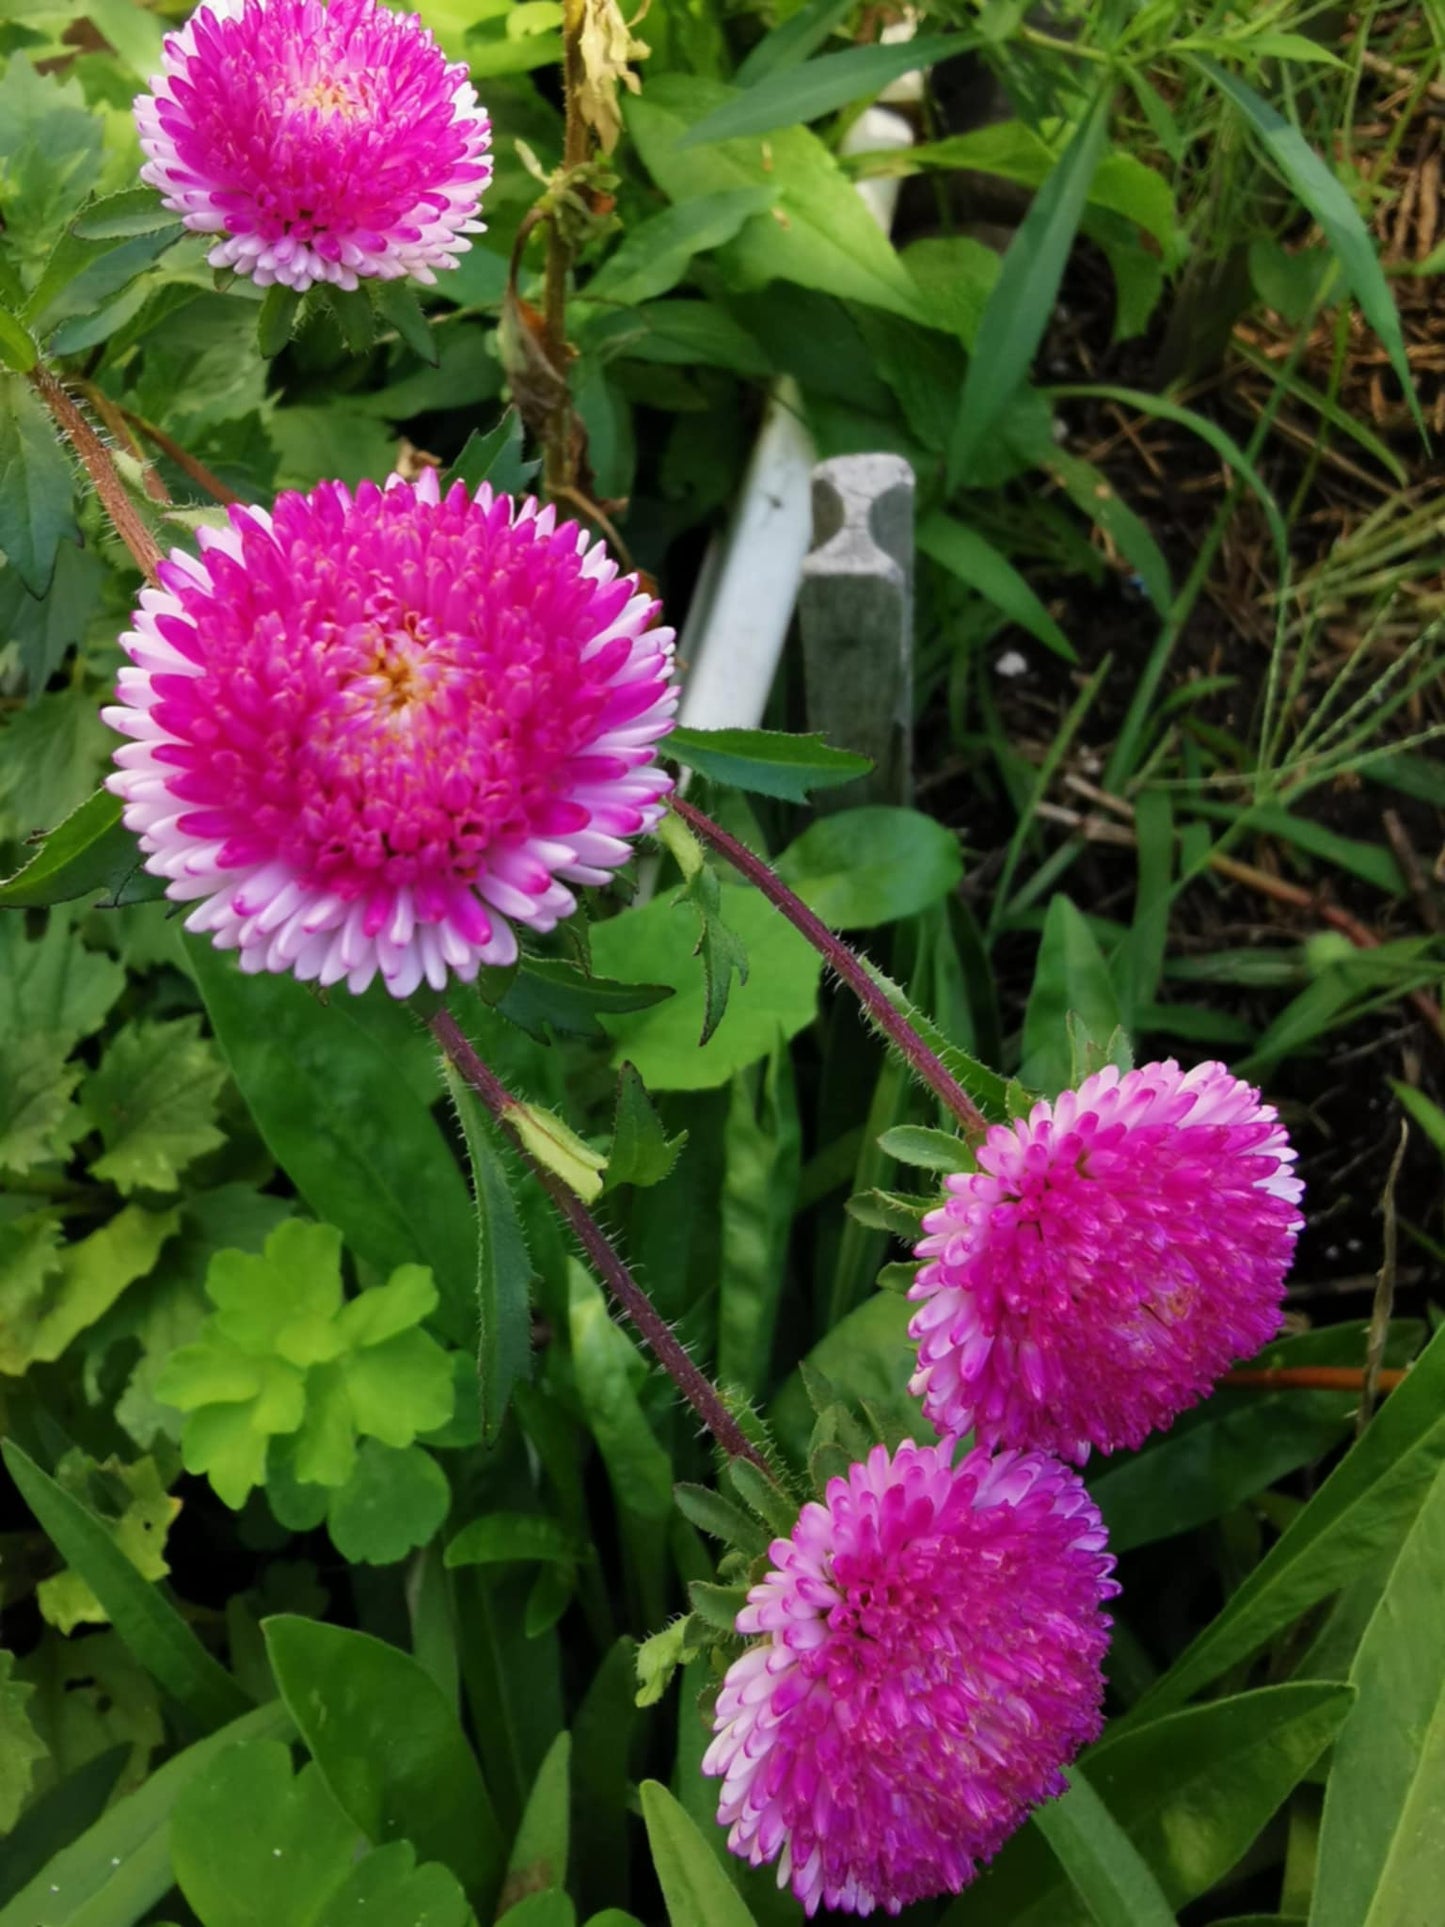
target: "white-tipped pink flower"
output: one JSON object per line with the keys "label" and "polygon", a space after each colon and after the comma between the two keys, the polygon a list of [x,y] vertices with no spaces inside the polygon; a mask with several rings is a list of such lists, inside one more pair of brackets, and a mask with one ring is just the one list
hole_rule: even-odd
{"label": "white-tipped pink flower", "polygon": [[576,907],[569,884],[602,884],[631,854],[628,839],[656,826],[670,785],[654,749],[673,724],[672,630],[654,627],[659,605],[575,524],[555,525],[553,509],[455,485],[442,500],[431,472],[417,484],[321,484],[309,494],[283,493],[271,509],[233,508],[228,529],[201,531],[199,558],[176,551],[161,567],[161,587],[143,590],[108,723],[128,739],[108,784],[124,801],[124,819],[173,899],[199,901],[186,926],[239,953],[240,965],[363,990],[378,972],[396,997],[516,958],[515,924],[545,933]]}
{"label": "white-tipped pink flower", "polygon": [[1063,1767],[1099,1730],[1109,1621],[1103,1605],[1117,1591],[1099,1513],[1077,1475],[1045,1455],[972,1451],[955,1467],[952,1441],[926,1448],[906,1441],[892,1457],[883,1446],[828,1485],[824,1502],[804,1505],[791,1536],[771,1544],[772,1569],[750,1592],[736,1628],[756,1641],[729,1669],[716,1702],[715,1734],[702,1769],[723,1779],[718,1812],[733,1851],[756,1865],[772,1861],[810,1917],[822,1905],[862,1914],[960,1890],[1037,1803],[1064,1790]]}
{"label": "white-tipped pink flower", "polygon": [[1218,1062],[1204,1062],[1187,1073],[1170,1060],[1125,1073],[1108,1067],[1011,1125],[994,1125],[977,1153],[978,1171],[949,1177],[945,1202],[925,1218],[911,1332],[920,1349],[912,1388],[941,1432],[974,1432],[981,1443],[1050,1449],[1081,1462],[1091,1450],[1136,1445],[1210,1390],[1232,1363],[1259,1350],[1280,1328],[1285,1280],[1301,1221],[1294,1151],[1274,1109]]}
{"label": "white-tipped pink flower", "polygon": [[491,177],[490,128],[464,66],[450,64],[417,16],[396,14],[372,0],[205,0],[186,26],[164,41],[163,68],[134,106],[146,162],[141,176],[193,230],[219,236],[209,262],[300,291],[319,281],[354,290],[360,278],[413,278],[429,283],[471,246],[480,199]]}

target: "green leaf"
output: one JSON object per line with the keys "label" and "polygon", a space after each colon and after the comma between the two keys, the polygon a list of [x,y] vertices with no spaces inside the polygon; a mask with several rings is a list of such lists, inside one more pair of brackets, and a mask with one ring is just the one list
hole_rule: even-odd
{"label": "green leaf", "polygon": [[438,347],[426,315],[410,283],[403,281],[379,281],[371,284],[376,310],[379,316],[395,330],[404,344],[424,362],[434,367],[439,364]]}
{"label": "green leaf", "polygon": [[341,998],[327,1006],[289,976],[243,976],[233,961],[200,937],[185,945],[218,1041],[264,1140],[317,1216],[339,1226],[353,1252],[384,1274],[417,1259],[430,1267],[442,1298],[440,1318],[448,1337],[469,1347],[475,1340],[475,1229],[464,1179],[431,1111],[407,1081],[404,1065],[415,1038],[414,1019],[385,998]]}
{"label": "green leaf", "polygon": [[23,1174],[48,1159],[67,1157],[78,1115],[70,1098],[83,1073],[81,1066],[67,1062],[70,1040],[40,1031],[5,1040],[6,1082],[0,1086],[0,1170]]}
{"label": "green leaf", "polygon": [[[674,1619],[668,1626],[644,1641],[637,1650],[636,1659],[637,1690],[634,1704],[640,1709],[657,1704],[666,1693],[676,1672],[701,1650],[697,1642],[700,1621],[689,1615]],[[705,1643],[711,1643],[713,1635],[707,1634]]]}
{"label": "green leaf", "polygon": [[257,321],[257,350],[264,359],[274,359],[290,343],[301,310],[302,294],[280,283],[276,283],[267,289],[259,310]]}
{"label": "green leaf", "polygon": [[[100,720],[93,697],[81,683],[73,681],[61,689],[43,694],[10,716],[0,729],[0,838],[27,841],[52,829],[72,812],[93,789],[115,741]],[[60,585],[73,570],[57,560],[56,581]]]}
{"label": "green leaf", "polygon": [[1069,661],[1076,660],[1075,651],[1057,623],[1013,564],[978,531],[939,511],[926,518],[918,529],[917,541],[920,551],[934,560],[1032,636]]}
{"label": "green leaf", "polygon": [[50,1362],[60,1357],[75,1337],[96,1323],[130,1285],[151,1271],[163,1245],[179,1226],[176,1212],[153,1213],[131,1204],[89,1236],[57,1249],[52,1229],[44,1224],[0,1223],[0,1373],[19,1374],[34,1362]]}
{"label": "green leaf", "polygon": [[170,1854],[169,1819],[180,1795],[220,1754],[242,1743],[290,1736],[291,1719],[279,1701],[254,1709],[206,1739],[189,1746],[148,1777],[139,1788],[111,1806],[82,1836],[56,1854],[0,1911],[0,1927],[34,1927],[43,1920],[47,1927],[126,1927],[145,1918],[175,1883]]}
{"label": "green leaf", "polygon": [[768,210],[776,198],[772,187],[761,185],[724,190],[691,198],[645,220],[626,232],[620,245],[585,286],[582,298],[631,306],[655,299],[671,290],[685,276],[694,257],[731,241],[748,218]]}
{"label": "green leaf", "polygon": [[540,463],[523,459],[524,439],[521,417],[516,407],[507,407],[494,430],[484,433],[474,430],[445,479],[444,488],[462,480],[473,493],[485,480],[497,494],[521,494],[536,474]]}
{"label": "green leaf", "polygon": [[569,1528],[550,1516],[497,1511],[470,1522],[449,1542],[445,1554],[446,1567],[514,1562],[539,1562],[574,1566],[584,1551]]}
{"label": "green leaf", "polygon": [[[1081,1759],[1090,1784],[1155,1878],[1169,1908],[1179,1909],[1229,1872],[1334,1737],[1351,1706],[1353,1689],[1339,1684],[1289,1684],[1226,1698],[1140,1726],[1116,1727]],[[1009,1842],[984,1875],[943,1915],[941,1927],[981,1927],[1005,1920],[1013,1927],[1074,1927],[1090,1918],[1054,1858],[1039,1854],[1030,1828]]]}
{"label": "green leaf", "polygon": [[286,1615],[264,1621],[265,1643],[281,1693],[339,1805],[377,1845],[403,1836],[424,1859],[440,1861],[458,1877],[481,1918],[488,1918],[502,1880],[504,1843],[475,1758],[442,1691],[415,1659],[369,1635]]}
{"label": "green leaf", "polygon": [[[141,1576],[152,1583],[166,1578],[170,1570],[163,1554],[169,1527],[181,1509],[181,1500],[171,1498],[151,1456],[128,1464],[113,1456],[99,1465],[79,1447],[65,1454],[56,1467],[56,1483],[96,1516]],[[109,1616],[81,1574],[68,1568],[39,1582],[35,1597],[45,1620],[67,1636],[79,1624],[105,1624]]]}
{"label": "green leaf", "polygon": [[483,1439],[491,1443],[499,1435],[515,1384],[529,1377],[531,1361],[531,1263],[526,1240],[506,1171],[491,1136],[491,1125],[470,1091],[448,1065],[447,1084],[463,1130],[472,1177],[477,1215],[476,1297],[479,1331],[476,1370],[476,1389]]}
{"label": "green leaf", "polygon": [[499,1917],[498,1927],[576,1927],[576,1910],[570,1897],[558,1888],[528,1894]]}
{"label": "green leaf", "polygon": [[767,1550],[769,1536],[748,1513],[721,1495],[704,1487],[683,1483],[674,1487],[674,1495],[678,1508],[688,1520],[700,1530],[753,1557]]}
{"label": "green leaf", "polygon": [[1107,135],[1111,89],[1104,87],[1097,94],[1035,198],[1010,245],[978,331],[947,453],[950,489],[965,483],[977,452],[1023,383],[1050,318]]}
{"label": "green leaf", "polygon": [[1175,1916],[1151,1870],[1078,1767],[1068,1772],[1069,1791],[1057,1799],[1046,1801],[1034,1811],[1034,1821],[1100,1927],[1174,1927]]}
{"label": "green leaf", "polygon": [[878,1139],[879,1146],[887,1156],[914,1167],[942,1172],[958,1172],[975,1168],[967,1145],[960,1137],[944,1131],[922,1126],[900,1125],[883,1132]]}
{"label": "green leaf", "polygon": [[814,790],[842,785],[868,773],[873,766],[867,757],[830,746],[821,735],[791,735],[772,731],[731,728],[708,730],[678,727],[666,738],[666,753],[710,780],[751,792],[799,803],[806,801]]}
{"label": "green leaf", "polygon": [[75,1043],[99,1029],[126,984],[125,972],[117,963],[83,947],[65,917],[52,915],[39,939],[26,939],[24,918],[0,916],[0,1034],[17,1035],[33,1030],[62,1035]]}
{"label": "green leaf", "polygon": [[35,1730],[27,1710],[27,1703],[37,1689],[32,1684],[12,1678],[15,1655],[0,1649],[0,1834],[8,1833],[14,1826],[29,1796],[35,1763],[48,1757],[48,1749]]}
{"label": "green leaf", "polygon": [[415,1851],[409,1841],[398,1841],[375,1849],[357,1862],[316,1919],[315,1927],[355,1927],[359,1919],[385,1921],[388,1927],[476,1927],[476,1917],[453,1873],[434,1861],[416,1865]]}
{"label": "green leaf", "polygon": [[671,1927],[756,1927],[755,1921],[720,1865],[712,1849],[690,1817],[663,1785],[654,1780],[645,1780],[640,1789],[643,1815],[654,1865],[663,1894]]}
{"label": "green leaf", "polygon": [[371,1438],[361,1442],[350,1478],[332,1493],[327,1513],[328,1531],[337,1549],[350,1564],[392,1565],[429,1542],[442,1527],[452,1498],[446,1475],[431,1454],[414,1444],[398,1448]]}
{"label": "green leaf", "polygon": [[30,60],[17,50],[10,56],[0,90],[0,170],[6,178],[6,249],[27,283],[48,254],[70,217],[91,191],[102,164],[103,120],[90,109],[78,80],[39,74]]}
{"label": "green leaf", "polygon": [[716,1360],[720,1380],[750,1398],[760,1396],[768,1377],[779,1311],[788,1291],[790,1245],[798,1203],[802,1133],[791,1053],[780,1043],[762,1064],[737,1073],[732,1078],[722,1144],[721,1241],[718,1281]]}
{"label": "green leaf", "polygon": [[1363,1434],[1267,1554],[1231,1596],[1224,1609],[1142,1699],[1137,1710],[1159,1711],[1184,1701],[1254,1651],[1279,1630],[1362,1572],[1416,1515],[1445,1457],[1445,1332],[1439,1332]]}
{"label": "green leaf", "polygon": [[19,375],[27,374],[35,365],[38,358],[38,350],[24,326],[4,309],[0,309],[0,358],[8,369]]}
{"label": "green leaf", "polygon": [[753,78],[744,91],[705,114],[677,143],[679,149],[767,133],[811,121],[855,101],[871,98],[897,78],[966,52],[979,43],[973,35],[923,35],[904,42],[884,42],[830,53]]}
{"label": "green leaf", "polygon": [[44,404],[21,374],[0,374],[0,547],[32,596],[44,596],[50,585],[61,539],[79,542],[81,535],[73,513],[73,485],[70,466]]}
{"label": "green leaf", "polygon": [[87,799],[45,838],[40,850],[12,877],[0,885],[0,908],[43,907],[100,891],[118,902],[162,894],[165,882],[143,872],[135,837],[121,825],[121,800],[101,790]]}
{"label": "green leaf", "polygon": [[1365,317],[1385,347],[1392,366],[1423,437],[1426,432],[1405,347],[1399,313],[1367,227],[1342,183],[1323,159],[1307,143],[1298,128],[1285,119],[1249,85],[1203,53],[1195,53],[1192,60],[1244,116],[1299,199],[1320,226],[1333,249],[1343,275]]}
{"label": "green leaf", "polygon": [[[851,1404],[865,1404],[889,1423],[929,1444],[937,1441],[908,1386],[915,1358],[906,1331],[915,1308],[904,1298],[888,1291],[872,1294],[834,1326],[807,1354],[808,1362],[832,1382],[840,1397]],[[792,1459],[805,1460],[814,1421],[813,1408],[800,1373],[793,1373],[772,1399],[769,1415],[773,1429]]]}
{"label": "green leaf", "polygon": [[[748,978],[731,989],[726,1016],[700,1048],[698,1039],[710,1014],[708,988],[697,967],[689,921],[672,902],[662,898],[623,913],[593,928],[592,949],[596,965],[611,976],[644,978],[669,985],[676,995],[646,1011],[601,1019],[614,1041],[612,1063],[631,1062],[652,1091],[709,1089],[726,1083],[735,1071],[763,1057],[814,1020],[821,962],[815,950],[754,890],[718,884],[716,893],[728,934],[749,960]],[[717,943],[716,918],[709,918],[712,943]],[[697,875],[716,878],[705,865]],[[714,958],[714,973],[727,969]]]}
{"label": "green leaf", "polygon": [[275,1921],[281,1927],[314,1921],[327,1897],[344,1881],[359,1846],[356,1826],[335,1803],[317,1766],[308,1764],[293,1780],[290,1749],[280,1741],[264,1741],[227,1749],[183,1791],[171,1820],[171,1853],[177,1881],[188,1902],[208,1927],[250,1927],[259,1920]]}
{"label": "green leaf", "polygon": [[619,982],[586,972],[565,959],[524,957],[511,975],[506,989],[494,1008],[540,1043],[550,1043],[552,1032],[598,1040],[606,1036],[598,1019],[603,1012],[623,1013],[647,1008],[674,994],[669,986]]}
{"label": "green leaf", "polygon": [[852,9],[855,0],[806,0],[804,4],[761,39],[740,65],[734,77],[735,84],[740,87],[751,86],[772,74],[794,66],[807,59],[840,25]]}
{"label": "green leaf", "polygon": [[46,1473],[11,1440],[3,1444],[4,1460],[18,1489],[70,1567],[86,1581],[119,1634],[141,1665],[208,1730],[221,1725],[246,1709],[247,1701],[239,1686],[204,1649],[179,1614],[138,1571],[101,1521]]}
{"label": "green leaf", "polygon": [[566,1879],[570,1836],[570,1735],[564,1731],[556,1735],[537,1772],[512,1846],[500,1906],[506,1908],[510,1899],[550,1888],[560,1888]]}
{"label": "green leaf", "polygon": [[86,1081],[80,1101],[107,1148],[90,1166],[93,1175],[115,1184],[124,1195],[139,1190],[170,1192],[179,1188],[181,1172],[196,1158],[224,1144],[224,1134],[216,1127],[217,1101],[227,1075],[211,1044],[201,1037],[199,1017],[152,1023],[141,1021],[125,1026],[108,1044],[99,1067]]}
{"label": "green leaf", "polygon": [[629,1062],[620,1067],[612,1142],[607,1161],[607,1189],[626,1184],[647,1187],[658,1184],[670,1174],[687,1139],[686,1130],[669,1138],[639,1074]]}
{"label": "green leaf", "polygon": [[1109,1038],[1119,1025],[1118,1003],[1107,964],[1087,920],[1068,897],[1058,893],[1050,901],[1023,1026],[1023,1061],[1020,1074],[1025,1084],[1052,1096],[1075,1082],[1073,1056],[1066,1022],[1071,1012],[1079,1019],[1090,1037],[1100,1042]]}
{"label": "green leaf", "polygon": [[699,920],[699,936],[691,954],[701,960],[703,985],[702,1018],[697,1046],[707,1046],[722,1021],[730,998],[732,977],[736,973],[740,987],[748,982],[749,970],[747,947],[724,919],[721,881],[697,838],[677,815],[667,815],[658,827],[659,839],[678,863],[685,880],[672,899],[674,905],[689,904]]}
{"label": "green leaf", "polygon": [[1445,1795],[1445,1621],[1439,1608],[1445,1581],[1445,1471],[1437,1476],[1399,1553],[1349,1674],[1359,1696],[1335,1743],[1320,1832],[1311,1927],[1385,1927],[1418,1914],[1426,1894],[1440,1891],[1441,1845],[1437,1821]]}
{"label": "green leaf", "polygon": [[[353,1477],[358,1433],[398,1450],[448,1421],[456,1391],[447,1353],[418,1326],[436,1308],[436,1290],[423,1267],[402,1266],[388,1280],[342,1305],[339,1235],[333,1228],[289,1220],[270,1232],[262,1255],[223,1249],[210,1260],[204,1289],[217,1309],[195,1342],[172,1353],[156,1381],[155,1396],[188,1414],[181,1446],[188,1471],[206,1473],[220,1498],[237,1509],[264,1476],[270,1438],[295,1433],[295,1475],[303,1483],[342,1487]],[[413,1484],[425,1479],[434,1494],[435,1478],[417,1472]]]}
{"label": "green leaf", "polygon": [[657,1440],[637,1398],[631,1375],[638,1354],[626,1334],[612,1321],[599,1288],[575,1261],[568,1261],[569,1333],[578,1397],[621,1505],[646,1520],[665,1521],[673,1503],[671,1461]]}
{"label": "green leaf", "polygon": [[754,216],[714,258],[732,285],[754,288],[778,278],[922,321],[929,319],[917,287],[826,147],[802,126],[780,129],[766,144],[748,139],[684,150],[681,140],[708,110],[729,99],[728,91],[713,82],[675,74],[651,79],[641,96],[626,102],[627,121],[643,163],[670,200],[680,204],[700,195],[766,185],[777,193],[775,211]]}
{"label": "green leaf", "polygon": [[962,879],[963,867],[957,835],[935,819],[910,809],[876,805],[829,814],[811,825],[775,861],[777,873],[828,926],[839,929],[873,928],[919,913],[947,896]]}

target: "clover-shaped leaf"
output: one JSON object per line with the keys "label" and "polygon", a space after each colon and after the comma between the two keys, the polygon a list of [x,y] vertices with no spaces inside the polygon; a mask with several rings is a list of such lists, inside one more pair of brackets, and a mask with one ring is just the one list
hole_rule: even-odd
{"label": "clover-shaped leaf", "polygon": [[301,1483],[337,1489],[353,1477],[358,1435],[399,1450],[448,1421],[454,1404],[454,1380],[448,1354],[418,1326],[438,1302],[430,1272],[417,1265],[401,1266],[387,1283],[345,1301],[341,1273],[341,1234],[330,1227],[291,1220],[273,1230],[260,1256],[229,1250],[216,1254],[208,1270],[205,1291],[216,1308],[196,1343],[174,1353],[157,1381],[157,1397],[187,1413],[181,1446],[187,1470],[205,1473],[221,1499],[237,1510],[265,1476],[270,1439],[291,1438],[291,1472]]}

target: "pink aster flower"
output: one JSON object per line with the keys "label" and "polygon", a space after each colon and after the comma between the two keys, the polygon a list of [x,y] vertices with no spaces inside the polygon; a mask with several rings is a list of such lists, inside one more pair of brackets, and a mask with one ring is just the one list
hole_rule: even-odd
{"label": "pink aster flower", "polygon": [[374,0],[205,0],[186,26],[164,40],[163,70],[134,104],[148,182],[191,229],[220,236],[209,262],[300,291],[319,281],[355,290],[359,277],[435,279],[435,269],[453,267],[482,225],[474,218],[491,174],[489,122],[462,65],[451,65],[416,16],[395,14]]}
{"label": "pink aster flower", "polygon": [[862,1914],[961,1889],[1037,1803],[1064,1790],[1062,1767],[1098,1732],[1109,1622],[1101,1603],[1116,1591],[1100,1516],[1076,1474],[1044,1455],[972,1451],[955,1468],[953,1442],[927,1448],[906,1441],[892,1457],[880,1446],[803,1509],[791,1536],[771,1545],[772,1570],[750,1592],[736,1629],[759,1640],[730,1667],[720,1692],[703,1772],[723,1778],[718,1814],[733,1851],[756,1865],[772,1860],[810,1916],[823,1904]]}
{"label": "pink aster flower", "polygon": [[553,509],[455,485],[442,500],[431,472],[417,484],[321,484],[309,494],[282,493],[271,510],[232,508],[228,528],[201,531],[199,558],[175,551],[160,569],[160,588],[143,590],[108,723],[127,738],[108,783],[171,898],[201,901],[186,925],[239,952],[241,966],[364,990],[378,971],[396,997],[516,958],[515,924],[545,933],[576,907],[568,884],[601,884],[631,853],[626,839],[656,826],[670,785],[653,752],[673,723],[672,630],[652,627],[659,606],[573,523],[555,527]]}
{"label": "pink aster flower", "polygon": [[1010,1125],[994,1125],[977,1153],[978,1172],[948,1177],[945,1203],[926,1217],[913,1298],[923,1301],[909,1328],[920,1349],[912,1388],[935,1426],[951,1434],[973,1430],[980,1442],[1053,1450],[1082,1463],[1090,1450],[1134,1446],[1204,1395],[1231,1363],[1256,1351],[1279,1330],[1284,1282],[1301,1222],[1293,1150],[1273,1108],[1216,1061],[1184,1073],[1170,1060],[1125,1073],[1109,1067]]}

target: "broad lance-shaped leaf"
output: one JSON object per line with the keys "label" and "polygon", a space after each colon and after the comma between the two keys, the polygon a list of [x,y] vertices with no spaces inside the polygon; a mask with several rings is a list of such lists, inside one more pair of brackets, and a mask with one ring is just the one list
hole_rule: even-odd
{"label": "broad lance-shaped leaf", "polygon": [[979,43],[976,36],[962,35],[926,35],[904,42],[884,42],[827,54],[773,71],[704,116],[677,142],[680,149],[736,138],[759,135],[816,119],[850,103],[873,96],[902,75],[920,70],[970,50]]}
{"label": "broad lance-shaped leaf", "polygon": [[1440,1895],[1443,1870],[1441,1816],[1445,1809],[1445,1597],[1445,1473],[1438,1474],[1398,1557],[1349,1674],[1359,1696],[1335,1743],[1321,1826],[1310,1927],[1390,1927],[1425,1915],[1419,1911]]}
{"label": "broad lance-shaped leaf", "polygon": [[115,902],[137,901],[163,895],[164,881],[143,871],[135,837],[122,826],[120,800],[101,790],[90,797],[47,836],[37,853],[22,868],[0,886],[0,908],[42,907],[75,899],[96,890]]}
{"label": "broad lance-shaped leaf", "polygon": [[454,1875],[434,1862],[417,1867],[413,1844],[400,1840],[366,1851],[357,1826],[335,1802],[317,1765],[308,1763],[293,1779],[290,1749],[277,1740],[234,1747],[221,1754],[182,1794],[171,1822],[171,1852],[179,1887],[207,1927],[253,1927],[258,1920],[273,1921],[280,1927],[351,1927],[357,1919],[418,1927],[467,1927],[475,1918]]}
{"label": "broad lance-shaped leaf", "polygon": [[1035,1811],[1034,1820],[1099,1927],[1174,1927],[1175,1916],[1151,1870],[1078,1766],[1068,1772],[1069,1790],[1058,1799],[1047,1801]]}
{"label": "broad lance-shaped leaf", "polygon": [[561,1886],[567,1875],[570,1834],[570,1734],[558,1733],[536,1774],[511,1850],[501,1904],[504,1908],[510,1899]]}
{"label": "broad lance-shaped leaf", "polygon": [[1364,1571],[1419,1509],[1445,1459],[1445,1333],[1437,1332],[1400,1387],[1387,1399],[1365,1432],[1213,1621],[1139,1702],[1129,1719],[1158,1713],[1184,1702],[1309,1609]]}
{"label": "broad lance-shaped leaf", "polygon": [[1050,319],[1064,271],[1078,231],[1094,172],[1106,140],[1111,89],[1105,86],[1094,96],[1068,145],[1034,199],[1007,252],[977,334],[949,446],[947,475],[951,487],[966,481],[977,450],[1021,386]]}
{"label": "broad lance-shaped leaf", "polygon": [[263,1623],[267,1649],[281,1693],[339,1805],[375,1844],[407,1838],[422,1858],[442,1862],[459,1878],[482,1919],[490,1919],[505,1864],[504,1842],[477,1762],[440,1688],[419,1663],[398,1649],[368,1635],[291,1616],[279,1616]]}
{"label": "broad lance-shaped leaf", "polygon": [[170,1818],[180,1794],[211,1762],[231,1748],[254,1741],[291,1738],[294,1729],[290,1714],[280,1701],[274,1700],[243,1715],[209,1737],[184,1749],[150,1775],[136,1791],[115,1802],[77,1839],[64,1847],[0,1909],[0,1927],[93,1927],[124,1927],[152,1916],[150,1912],[175,1885],[170,1849]]}
{"label": "broad lance-shaped leaf", "polygon": [[651,1852],[672,1927],[734,1927],[757,1927],[753,1917],[729,1880],[712,1849],[688,1814],[662,1784],[650,1779],[641,1785],[641,1803]]}
{"label": "broad lance-shaped leaf", "polygon": [[[1234,1867],[1293,1789],[1326,1749],[1348,1712],[1354,1696],[1346,1684],[1296,1683],[1226,1698],[1140,1726],[1114,1727],[1080,1761],[1090,1784],[1157,1882],[1168,1906],[1177,1910],[1208,1889]],[[1056,1859],[1040,1852],[1032,1824],[1009,1841],[989,1868],[943,1916],[941,1927],[1081,1927],[1092,1918],[1089,1908],[1070,1891],[1070,1882]],[[1129,1919],[1114,1913],[1108,1926]]]}
{"label": "broad lance-shaped leaf", "polygon": [[140,1574],[107,1528],[87,1507],[65,1490],[11,1440],[0,1448],[17,1488],[69,1566],[84,1579],[135,1658],[204,1726],[210,1729],[238,1716],[248,1705],[245,1693],[203,1646],[165,1597]]}

